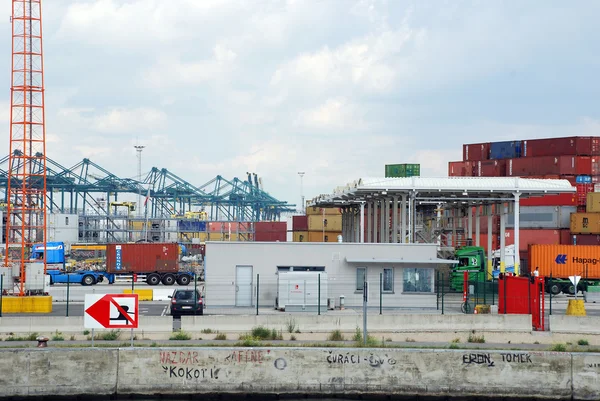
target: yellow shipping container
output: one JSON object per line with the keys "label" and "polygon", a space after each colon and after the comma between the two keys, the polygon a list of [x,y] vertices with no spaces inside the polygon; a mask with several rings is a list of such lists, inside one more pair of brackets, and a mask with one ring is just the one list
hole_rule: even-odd
{"label": "yellow shipping container", "polygon": [[600,213],[571,213],[571,223],[570,225],[572,234],[600,234]]}
{"label": "yellow shipping container", "polygon": [[591,213],[599,213],[600,211],[600,192],[591,192],[587,194],[586,207],[586,212]]}
{"label": "yellow shipping container", "polygon": [[341,235],[341,232],[325,232],[323,235],[323,232],[311,231],[312,232],[308,232],[308,242],[337,242],[337,239],[338,235]]}
{"label": "yellow shipping container", "polygon": [[131,221],[129,222],[130,230],[135,230],[140,231],[145,229],[146,223],[143,221]]}
{"label": "yellow shipping container", "polygon": [[309,215],[308,218],[308,231],[316,231],[337,232],[342,232],[342,215]]}
{"label": "yellow shipping container", "polygon": [[306,214],[309,215],[341,215],[341,209],[339,208],[329,208],[311,207],[307,207],[306,210]]}
{"label": "yellow shipping container", "polygon": [[293,232],[293,242],[308,242],[309,238],[309,233],[306,231],[296,231],[298,232]]}

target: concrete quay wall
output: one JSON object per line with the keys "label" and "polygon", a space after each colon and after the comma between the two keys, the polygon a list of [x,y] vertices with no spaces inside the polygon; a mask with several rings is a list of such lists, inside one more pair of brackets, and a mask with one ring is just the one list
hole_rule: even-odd
{"label": "concrete quay wall", "polygon": [[439,396],[492,398],[505,397],[528,397],[543,399],[594,400],[600,393],[600,354],[588,353],[528,352],[520,351],[389,349],[308,348],[182,348],[59,349],[26,349],[0,350],[0,396],[5,397],[26,397],[80,395],[197,395],[213,393],[230,394],[271,394],[336,395],[369,394]]}

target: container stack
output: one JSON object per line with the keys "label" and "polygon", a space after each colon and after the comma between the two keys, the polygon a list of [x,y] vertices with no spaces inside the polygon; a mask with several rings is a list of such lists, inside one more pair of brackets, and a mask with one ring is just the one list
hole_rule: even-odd
{"label": "container stack", "polygon": [[385,178],[400,178],[407,177],[420,176],[420,164],[391,164],[389,165],[385,165]]}
{"label": "container stack", "polygon": [[[533,179],[566,179],[576,188],[576,194],[551,195],[521,200],[520,219],[520,251],[526,252],[529,244],[572,244],[574,240],[571,234],[577,234],[577,242],[588,244],[600,244],[600,227],[595,232],[590,210],[587,206],[588,200],[595,199],[594,190],[600,186],[600,137],[565,137],[557,138],[493,142],[463,145],[463,157],[461,161],[450,162],[448,166],[448,176],[477,177],[521,177]],[[494,216],[492,230],[494,238],[492,242],[495,251],[499,247],[498,235],[500,224],[499,217]],[[512,244],[512,230],[511,221],[507,221],[506,245]],[[481,218],[481,232],[487,234],[487,218]],[[487,247],[487,238],[480,238],[480,243]],[[588,225],[584,230],[583,223]]]}
{"label": "container stack", "polygon": [[337,242],[338,238],[342,230],[342,217],[340,208],[330,208],[306,207],[306,216],[294,216],[293,221],[293,242]]}
{"label": "container stack", "polygon": [[585,212],[580,212],[571,214],[570,224],[571,236],[569,243],[583,245],[600,245],[600,192],[588,192],[586,198],[586,208]]}
{"label": "container stack", "polygon": [[261,242],[286,242],[287,238],[287,222],[255,222],[254,225],[254,241]]}

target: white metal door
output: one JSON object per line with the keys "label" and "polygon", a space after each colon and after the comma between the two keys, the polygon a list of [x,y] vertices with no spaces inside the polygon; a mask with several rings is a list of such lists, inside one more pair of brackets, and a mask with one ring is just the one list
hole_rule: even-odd
{"label": "white metal door", "polygon": [[235,305],[242,307],[252,306],[252,276],[253,266],[236,266],[236,300]]}

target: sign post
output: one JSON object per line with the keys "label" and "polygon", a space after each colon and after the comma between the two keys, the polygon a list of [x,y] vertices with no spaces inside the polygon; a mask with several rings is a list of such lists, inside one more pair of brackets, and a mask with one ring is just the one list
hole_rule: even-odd
{"label": "sign post", "polygon": [[368,292],[368,282],[364,280],[363,287],[363,338],[365,347],[367,344],[367,339],[368,335],[367,330],[367,314]]}
{"label": "sign post", "polygon": [[88,329],[92,329],[92,342],[95,328],[114,329],[126,328],[131,329],[131,343],[133,347],[133,330],[139,327],[139,298],[138,294],[85,294],[84,321],[84,328]]}

